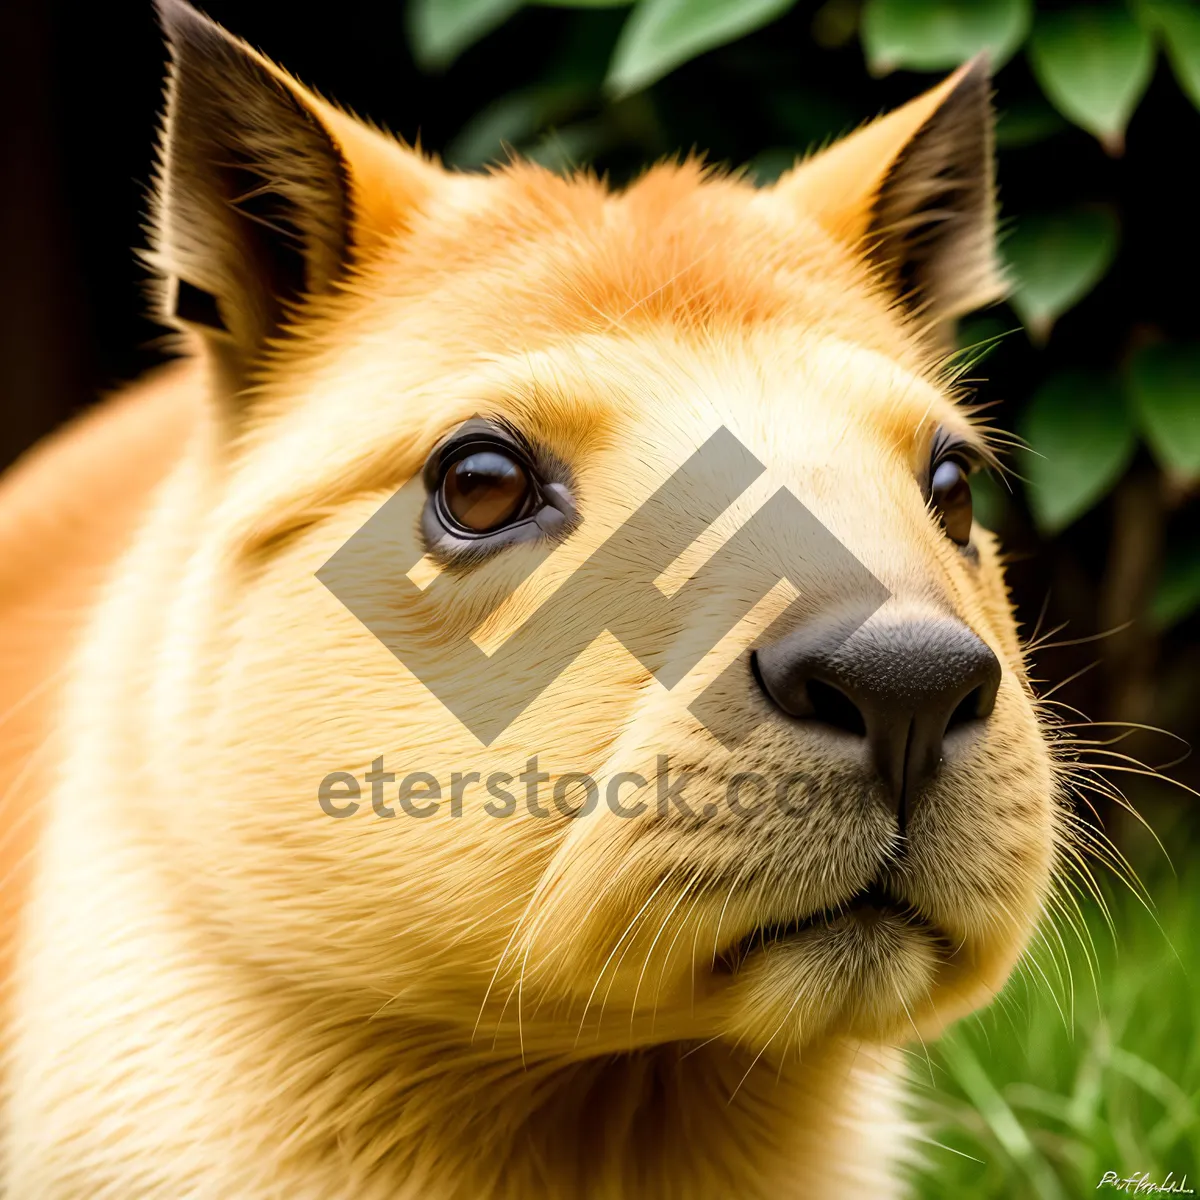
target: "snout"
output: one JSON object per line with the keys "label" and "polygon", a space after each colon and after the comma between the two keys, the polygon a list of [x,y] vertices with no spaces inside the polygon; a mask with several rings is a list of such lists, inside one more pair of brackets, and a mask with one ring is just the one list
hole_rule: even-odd
{"label": "snout", "polygon": [[813,732],[822,731],[831,751],[856,762],[867,761],[884,785],[883,793],[901,828],[946,758],[963,749],[982,732],[993,711],[1002,671],[994,652],[962,622],[941,616],[865,622],[856,626],[851,616],[810,623],[755,651],[751,662],[759,686],[777,708]]}

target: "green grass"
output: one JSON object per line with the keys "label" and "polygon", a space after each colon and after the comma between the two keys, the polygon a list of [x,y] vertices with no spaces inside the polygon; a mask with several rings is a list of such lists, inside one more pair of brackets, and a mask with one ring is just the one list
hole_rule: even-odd
{"label": "green grass", "polygon": [[991,1010],[964,1021],[912,1062],[919,1117],[927,1133],[913,1193],[922,1200],[1051,1199],[1121,1194],[1098,1185],[1108,1170],[1123,1178],[1142,1171],[1161,1184],[1170,1172],[1200,1196],[1200,889],[1200,868],[1178,860],[1179,880],[1167,873],[1146,884],[1155,906],[1152,915],[1130,894],[1110,896],[1116,941],[1096,905],[1084,908],[1094,950],[1086,952],[1068,930],[1053,956],[1044,947],[1035,955],[1040,966],[1022,970]]}

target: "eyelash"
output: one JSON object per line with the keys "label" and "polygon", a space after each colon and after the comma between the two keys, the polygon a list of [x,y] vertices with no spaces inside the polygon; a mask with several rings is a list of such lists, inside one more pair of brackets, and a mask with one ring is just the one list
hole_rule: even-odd
{"label": "eyelash", "polygon": [[925,486],[925,492],[929,493],[933,475],[939,465],[948,460],[956,460],[961,463],[968,476],[974,475],[983,465],[983,460],[977,448],[960,437],[944,429],[939,429],[935,434],[930,449]]}

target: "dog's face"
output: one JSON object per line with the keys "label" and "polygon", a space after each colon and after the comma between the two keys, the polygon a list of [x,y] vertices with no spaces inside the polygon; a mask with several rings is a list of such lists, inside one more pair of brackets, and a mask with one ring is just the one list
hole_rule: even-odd
{"label": "dog's face", "polygon": [[[486,177],[452,176],[326,107],[185,8],[166,6],[176,61],[157,248],[179,321],[197,328],[213,365],[220,485],[179,588],[163,656],[170,715],[198,733],[172,760],[204,803],[153,811],[213,933],[334,1001],[348,1017],[387,1011],[526,1054],[580,1056],[654,1042],[719,1038],[782,1054],[834,1033],[885,1040],[927,1033],[989,998],[1015,963],[1041,910],[1056,842],[1052,778],[992,537],[971,521],[967,472],[989,452],[936,365],[939,328],[993,287],[986,81],[974,67],[764,190],[687,165],[657,168],[623,193],[516,165]],[[686,488],[680,471],[705,444],[718,452]]]}

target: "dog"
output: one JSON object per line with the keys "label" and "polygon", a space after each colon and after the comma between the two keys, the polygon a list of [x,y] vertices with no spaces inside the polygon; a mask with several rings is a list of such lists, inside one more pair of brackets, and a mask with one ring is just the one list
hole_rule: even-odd
{"label": "dog", "polygon": [[969,477],[993,452],[957,381],[954,321],[1000,295],[988,71],[980,60],[761,187],[690,158],[657,165],[623,189],[516,160],[485,174],[458,174],[322,99],[181,0],[158,0],[172,56],[148,260],[181,357],[42,446],[0,489],[5,598],[6,927],[3,1162],[10,1197],[682,1198],[900,1195],[910,1142],[901,1049],[993,999],[1042,919],[1067,834],[1050,736],[1029,681],[995,538],[973,520]]}

